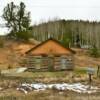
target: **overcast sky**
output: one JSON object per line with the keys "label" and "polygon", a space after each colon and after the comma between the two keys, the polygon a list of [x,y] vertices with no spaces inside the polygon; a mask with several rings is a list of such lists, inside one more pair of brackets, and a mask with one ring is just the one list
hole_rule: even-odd
{"label": "overcast sky", "polygon": [[[63,19],[78,19],[94,21],[100,21],[100,0],[4,0],[0,0],[0,16],[2,15],[3,11],[2,11],[3,9],[7,4],[8,3],[12,1],[14,1],[15,4],[19,4],[22,1],[25,3],[26,7],[27,10],[31,12],[31,14],[32,24],[41,22],[43,20],[48,21],[46,20],[51,19],[57,17]],[[4,28],[0,28],[0,33],[3,34],[4,34],[5,30]],[[5,22],[0,18],[0,24]]]}

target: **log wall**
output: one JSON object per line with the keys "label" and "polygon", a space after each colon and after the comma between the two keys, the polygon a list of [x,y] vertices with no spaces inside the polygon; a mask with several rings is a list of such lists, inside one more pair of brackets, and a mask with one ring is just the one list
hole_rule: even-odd
{"label": "log wall", "polygon": [[73,69],[74,65],[74,59],[73,55],[64,55],[54,56],[54,54],[51,58],[51,56],[40,56],[42,55],[38,56],[34,56],[30,55],[29,56],[25,58],[25,64],[22,64],[25,66],[29,68],[38,69],[36,70],[47,69],[47,70],[51,67],[55,68],[53,69],[56,70],[60,70]]}

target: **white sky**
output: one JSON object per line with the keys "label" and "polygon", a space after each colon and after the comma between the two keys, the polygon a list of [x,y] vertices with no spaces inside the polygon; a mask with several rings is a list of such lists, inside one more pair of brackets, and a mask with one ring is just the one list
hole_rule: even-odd
{"label": "white sky", "polygon": [[[0,16],[2,15],[3,11],[2,11],[3,9],[7,4],[8,3],[12,1],[14,1],[15,4],[19,4],[22,1],[25,3],[26,7],[27,10],[31,12],[31,14],[32,24],[37,23],[38,23],[43,20],[46,21],[49,19],[51,19],[57,17],[63,19],[63,18],[66,19],[78,19],[94,21],[100,21],[100,0],[4,0],[0,0]],[[5,30],[6,29],[0,28],[0,33],[3,34],[4,34]],[[5,22],[0,18],[0,24]]]}

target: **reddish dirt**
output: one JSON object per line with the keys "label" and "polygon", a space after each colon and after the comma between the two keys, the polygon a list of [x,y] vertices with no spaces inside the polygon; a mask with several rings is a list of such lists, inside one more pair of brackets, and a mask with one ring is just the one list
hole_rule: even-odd
{"label": "reddish dirt", "polygon": [[9,68],[7,67],[11,65],[13,67],[17,67],[20,65],[18,63],[20,60],[24,55],[26,51],[35,46],[36,45],[28,43],[20,42],[12,41],[8,41],[3,48],[0,48],[0,69],[4,68],[2,69]]}
{"label": "reddish dirt", "polygon": [[98,65],[100,65],[100,58],[96,58],[92,57],[89,55],[89,51],[88,50],[78,49],[73,49],[76,51],[75,58],[75,65],[81,67],[88,67],[89,66],[94,67]]}

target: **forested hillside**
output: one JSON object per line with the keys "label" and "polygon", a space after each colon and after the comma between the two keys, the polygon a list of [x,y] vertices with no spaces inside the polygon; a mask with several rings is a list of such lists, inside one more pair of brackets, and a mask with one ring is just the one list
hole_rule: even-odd
{"label": "forested hillside", "polygon": [[31,24],[30,12],[26,10],[26,6],[23,1],[18,5],[14,4],[14,2],[10,2],[12,3],[7,4],[4,8],[3,12],[2,17],[5,21],[6,22],[5,25],[9,30],[9,36],[15,38],[15,39],[26,40],[26,41],[30,39],[30,38],[34,38],[35,40],[42,41],[46,40],[51,37],[56,39],[60,41],[63,45],[72,47],[77,46],[77,47],[81,47],[85,46],[90,47],[100,48],[100,22],[93,22],[78,20],[64,20],[66,19],[61,20],[57,18],[53,19],[54,20],[50,20],[47,22],[43,22],[37,25],[33,25],[31,28],[30,22]]}
{"label": "forested hillside", "polygon": [[44,22],[40,24],[36,25],[33,26],[32,32],[33,36],[36,40],[43,41],[50,37],[56,38],[57,40],[61,41],[64,45],[73,47],[74,46],[78,44],[78,45],[83,46],[94,46],[94,45],[98,48],[100,48],[100,22],[93,22],[78,20],[54,20],[52,21]]}

